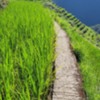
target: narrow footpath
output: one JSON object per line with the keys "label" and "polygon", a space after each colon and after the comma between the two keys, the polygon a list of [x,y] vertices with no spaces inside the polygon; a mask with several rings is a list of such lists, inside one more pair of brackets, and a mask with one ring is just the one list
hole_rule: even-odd
{"label": "narrow footpath", "polygon": [[71,49],[70,45],[70,41],[67,35],[66,36],[66,32],[59,26],[57,22],[54,23],[55,27],[55,31],[57,36],[56,41],[56,55],[57,57],[55,63],[56,78],[54,83],[53,94],[52,100],[85,100],[84,93],[82,87],[82,83],[78,67],[76,58],[75,57]]}

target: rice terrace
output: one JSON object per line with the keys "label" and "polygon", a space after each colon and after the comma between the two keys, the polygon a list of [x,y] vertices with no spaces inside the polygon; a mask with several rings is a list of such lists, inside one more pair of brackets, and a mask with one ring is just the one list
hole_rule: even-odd
{"label": "rice terrace", "polygon": [[83,23],[77,18],[72,14],[63,8],[57,5],[51,0],[0,0],[0,100],[100,100],[100,34],[88,26]]}

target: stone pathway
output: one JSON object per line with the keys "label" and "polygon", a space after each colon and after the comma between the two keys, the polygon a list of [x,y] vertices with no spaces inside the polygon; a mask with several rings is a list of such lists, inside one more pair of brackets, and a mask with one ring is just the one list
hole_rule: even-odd
{"label": "stone pathway", "polygon": [[55,62],[56,78],[56,79],[54,83],[53,95],[52,100],[85,100],[84,93],[82,87],[82,83],[80,75],[78,68],[77,61],[73,53],[72,52],[70,45],[70,43],[69,39],[66,34],[66,32],[62,29],[61,28],[57,23],[56,21],[55,23],[55,29],[57,37],[56,42],[56,55],[57,57]]}

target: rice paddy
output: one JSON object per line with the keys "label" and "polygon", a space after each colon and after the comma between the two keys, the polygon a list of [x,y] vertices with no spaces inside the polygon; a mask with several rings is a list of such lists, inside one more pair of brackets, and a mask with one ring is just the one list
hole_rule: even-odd
{"label": "rice paddy", "polygon": [[[73,50],[77,58],[83,78],[83,81],[84,89],[86,93],[87,100],[99,100],[100,98],[100,72],[99,74],[100,66],[100,62],[99,64],[100,56],[100,35],[96,33],[90,28],[82,23],[70,13],[69,13],[62,8],[60,8],[53,4],[48,5],[44,5],[46,6],[53,10],[54,12],[50,11],[49,9],[45,8],[38,2],[25,1],[21,1],[17,2],[13,1],[14,2],[10,2],[8,6],[4,9],[0,9],[0,100],[48,100],[48,96],[50,91],[50,88],[54,79],[53,66],[53,64],[55,57],[54,51],[55,47],[55,35],[53,21],[55,19],[57,20],[67,33],[70,38],[72,46],[73,46]],[[47,1],[49,0],[44,0]]]}
{"label": "rice paddy", "polygon": [[2,11],[0,13],[0,64],[0,100],[47,100],[47,98],[46,98],[48,94],[50,85],[51,85],[53,80],[52,75],[53,75],[52,70],[53,63],[54,59],[54,44],[55,36],[53,26],[53,22],[52,18],[51,13],[48,9],[44,8],[41,4],[37,3],[29,2],[10,2],[9,6]]}

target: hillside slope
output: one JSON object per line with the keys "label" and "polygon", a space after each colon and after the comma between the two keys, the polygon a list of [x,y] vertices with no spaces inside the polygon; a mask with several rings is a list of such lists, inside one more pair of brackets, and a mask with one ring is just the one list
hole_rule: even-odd
{"label": "hillside slope", "polygon": [[68,34],[69,38],[70,38],[73,49],[73,51],[75,54],[80,67],[81,72],[83,77],[83,82],[85,93],[86,91],[86,96],[87,100],[100,100],[100,72],[99,74],[100,68],[100,48],[100,35],[98,34],[90,28],[79,21],[79,20],[69,13],[62,8],[57,7],[54,3],[52,6],[52,3],[48,3],[44,5],[54,11],[54,17],[59,23],[62,27]]}
{"label": "hillside slope", "polygon": [[91,28],[87,26],[74,16],[70,13],[68,12],[63,8],[57,6],[57,5],[50,2],[49,2],[44,5],[54,11],[57,15],[58,16],[64,19],[73,27],[74,27],[75,30],[78,31],[79,34],[83,36],[82,37],[86,39],[92,43],[94,45],[100,47],[100,34],[96,33],[96,31],[95,31]]}
{"label": "hillside slope", "polygon": [[100,71],[99,73],[100,69],[100,49],[96,47],[89,42],[81,36],[78,33],[67,21],[61,18],[57,17],[56,18],[56,19],[62,27],[67,33],[71,41],[72,47],[73,47],[73,51],[75,54],[80,67],[81,72],[83,79],[84,91],[85,89],[87,100],[100,100]]}

